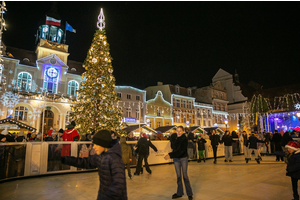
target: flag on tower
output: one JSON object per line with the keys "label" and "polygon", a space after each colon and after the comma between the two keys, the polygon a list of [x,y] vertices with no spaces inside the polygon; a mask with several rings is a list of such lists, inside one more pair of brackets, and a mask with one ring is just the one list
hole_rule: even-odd
{"label": "flag on tower", "polygon": [[47,16],[46,17],[46,24],[50,25],[59,26],[61,25],[61,20],[58,20],[54,18]]}
{"label": "flag on tower", "polygon": [[66,30],[68,30],[68,31],[76,33],[76,30],[74,29],[73,28],[71,25],[66,22]]}

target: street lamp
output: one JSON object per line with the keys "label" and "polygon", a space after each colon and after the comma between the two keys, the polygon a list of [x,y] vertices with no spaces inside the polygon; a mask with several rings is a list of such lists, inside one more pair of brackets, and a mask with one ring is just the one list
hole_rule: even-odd
{"label": "street lamp", "polygon": [[226,130],[227,132],[228,120],[228,119],[224,119],[224,121],[226,126]]}

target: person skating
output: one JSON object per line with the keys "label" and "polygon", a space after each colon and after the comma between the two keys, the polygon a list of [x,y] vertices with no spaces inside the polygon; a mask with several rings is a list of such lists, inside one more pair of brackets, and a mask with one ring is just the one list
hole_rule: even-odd
{"label": "person skating", "polygon": [[216,134],[215,130],[212,130],[212,133],[209,138],[211,141],[211,145],[213,150],[214,160],[214,164],[216,164],[217,160],[217,150],[218,146],[221,142],[220,140],[220,136]]}
{"label": "person skating", "polygon": [[168,159],[173,158],[177,179],[177,191],[176,193],[172,195],[172,199],[174,199],[182,197],[184,193],[183,192],[182,175],[185,184],[186,192],[188,196],[188,199],[191,200],[193,199],[193,194],[187,172],[188,164],[188,157],[187,150],[188,140],[184,133],[184,129],[182,126],[178,126],[177,129],[177,136],[173,144],[173,151],[167,154],[164,158],[166,160],[170,160]]}
{"label": "person skating", "polygon": [[234,141],[231,136],[229,131],[225,131],[225,133],[223,137],[222,136],[222,141],[224,144],[224,150],[225,158],[225,162],[233,162],[232,159],[233,158],[232,153],[233,155],[232,142]]}
{"label": "person skating", "polygon": [[146,134],[144,133],[143,133],[141,138],[138,140],[136,152],[138,155],[138,161],[136,169],[136,173],[135,171],[134,175],[139,175],[141,171],[142,165],[142,161],[144,160],[146,170],[150,175],[152,172],[148,164],[148,159],[147,161],[149,154],[149,147],[151,147],[156,153],[157,151],[157,149],[148,138]]}
{"label": "person skating", "polygon": [[130,163],[132,160],[132,151],[130,145],[126,143],[126,137],[121,137],[120,139],[120,143],[122,151],[122,159],[125,166],[127,170],[129,178],[131,179],[132,177],[130,167]]}
{"label": "person skating", "polygon": [[285,147],[285,149],[286,147],[288,152],[287,155],[287,160],[286,175],[291,177],[292,187],[294,200],[299,200],[298,187],[298,181],[300,178],[300,144],[294,141],[289,141]]}
{"label": "person skating", "polygon": [[69,165],[81,168],[91,169],[94,168],[98,168],[98,173],[100,181],[100,184],[98,192],[97,200],[127,200],[127,191],[126,184],[125,171],[124,164],[122,160],[122,153],[120,144],[118,143],[111,147],[112,141],[111,132],[107,130],[101,130],[94,135],[92,142],[94,144],[93,149],[95,150],[95,154],[91,156],[84,158],[75,157],[71,156],[65,156],[61,159],[63,163]]}
{"label": "person skating", "polygon": [[203,137],[202,134],[199,134],[197,141],[198,147],[198,156],[199,158],[197,162],[199,162],[197,163],[201,162],[201,156],[203,160],[205,163],[205,145],[206,141]]}
{"label": "person skating", "polygon": [[248,151],[248,159],[247,157],[246,162],[247,164],[250,159],[251,159],[250,155],[251,156],[252,151],[254,151],[255,157],[256,162],[259,164],[260,164],[260,161],[258,155],[257,144],[258,142],[263,143],[266,141],[260,140],[255,136],[254,132],[251,132],[251,136],[248,138],[247,143],[247,147],[249,148]]}

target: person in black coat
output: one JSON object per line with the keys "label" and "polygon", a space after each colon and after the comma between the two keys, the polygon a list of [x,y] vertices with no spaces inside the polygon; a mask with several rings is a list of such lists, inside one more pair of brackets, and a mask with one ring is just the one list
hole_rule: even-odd
{"label": "person in black coat", "polygon": [[154,146],[150,140],[148,140],[147,135],[144,133],[143,133],[141,138],[138,140],[136,152],[138,155],[138,162],[136,168],[136,173],[135,171],[134,175],[139,175],[141,171],[142,165],[142,161],[144,160],[146,170],[150,175],[152,172],[148,164],[148,161],[147,161],[149,154],[149,147],[150,147],[156,152],[157,152],[157,148]]}
{"label": "person in black coat", "polygon": [[232,162],[232,157],[233,159],[232,153],[233,155],[232,142],[234,141],[231,136],[229,131],[225,131],[225,133],[223,137],[222,136],[222,141],[224,144],[224,150],[225,158],[225,162]]}
{"label": "person in black coat", "polygon": [[286,175],[291,177],[291,178],[293,193],[294,200],[299,200],[298,187],[298,179],[300,179],[300,147],[299,143],[298,143],[294,141],[289,141],[285,148],[287,148],[288,153],[287,155],[288,161],[286,169]]}
{"label": "person in black coat", "polygon": [[283,157],[284,153],[282,149],[281,144],[282,137],[280,133],[276,130],[275,129],[274,134],[272,138],[272,142],[273,142],[275,147],[275,151],[274,153],[276,156],[276,161],[280,161],[281,158],[281,161],[284,161]]}
{"label": "person in black coat", "polygon": [[[287,153],[287,149],[285,147],[289,141],[293,141],[292,136],[291,138],[291,133],[288,131],[284,133],[280,143],[283,151],[285,155]],[[287,159],[285,156],[284,159],[285,163],[287,163]]]}
{"label": "person in black coat", "polygon": [[111,132],[107,130],[101,130],[94,135],[92,142],[94,144],[93,148],[96,153],[88,157],[81,158],[77,157],[69,156],[62,157],[61,161],[65,164],[71,165],[76,167],[89,169],[98,168],[98,170],[100,185],[98,192],[97,200],[128,200],[127,193],[125,173],[125,169],[124,164],[122,160],[122,153],[120,144],[116,143],[112,148],[111,146],[112,140],[111,136]]}
{"label": "person in black coat", "polygon": [[255,157],[256,162],[259,164],[260,164],[260,161],[258,155],[257,145],[258,141],[259,143],[263,143],[266,141],[260,140],[258,139],[256,135],[252,132],[250,137],[248,139],[246,144],[249,149],[248,150],[248,158],[246,158],[246,162],[247,164],[249,160],[251,160],[250,156],[251,156],[252,151],[254,151]]}
{"label": "person in black coat", "polygon": [[198,148],[198,153],[199,159],[197,161],[198,163],[201,162],[201,156],[203,160],[205,163],[205,145],[206,141],[203,137],[202,134],[199,134],[199,136],[197,140]]}
{"label": "person in black coat", "polygon": [[209,137],[209,138],[211,141],[211,145],[213,150],[214,160],[214,164],[216,164],[217,154],[217,150],[218,146],[221,142],[220,140],[220,136],[216,134],[215,130],[212,130],[212,134]]}
{"label": "person in black coat", "polygon": [[183,178],[186,190],[186,194],[188,195],[188,199],[191,200],[193,199],[193,194],[187,172],[188,164],[188,160],[187,156],[188,156],[187,152],[188,140],[185,134],[184,133],[184,129],[182,126],[178,126],[177,129],[177,136],[175,142],[174,140],[173,150],[164,157],[165,160],[170,160],[168,159],[173,158],[177,179],[177,191],[176,193],[172,195],[172,199],[174,199],[179,198],[183,196],[183,191],[182,176]]}

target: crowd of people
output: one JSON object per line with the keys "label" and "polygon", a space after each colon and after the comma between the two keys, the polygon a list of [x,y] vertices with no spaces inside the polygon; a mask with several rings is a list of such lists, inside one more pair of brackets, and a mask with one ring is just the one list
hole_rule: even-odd
{"label": "crowd of people", "polygon": [[[214,130],[210,132],[196,135],[181,126],[177,127],[176,133],[172,134],[168,137],[164,137],[162,133],[158,133],[150,135],[143,133],[138,137],[134,137],[131,131],[127,136],[119,137],[112,131],[103,130],[99,132],[80,136],[75,127],[75,122],[71,122],[64,130],[60,129],[57,133],[51,128],[43,137],[43,141],[92,141],[92,144],[80,144],[77,158],[71,156],[71,144],[49,144],[49,149],[48,162],[53,164],[48,166],[48,171],[63,169],[69,169],[69,166],[75,166],[81,169],[86,168],[98,168],[98,172],[100,177],[100,186],[98,199],[127,199],[125,168],[130,179],[133,177],[130,167],[135,156],[137,161],[134,175],[138,176],[143,173],[143,162],[146,171],[150,174],[152,173],[148,163],[149,151],[151,147],[155,152],[159,151],[151,141],[156,140],[170,140],[171,151],[164,157],[166,160],[173,159],[174,163],[177,180],[177,191],[172,195],[172,199],[180,198],[184,195],[182,179],[185,185],[187,195],[189,200],[193,199],[193,194],[187,171],[189,160],[195,160],[199,163],[206,160],[207,141],[210,140],[210,145],[213,152],[214,164],[217,164],[217,150],[219,145],[224,144],[224,148],[225,162],[233,162],[233,154],[238,153],[242,150],[244,154],[246,163],[250,161],[253,153],[255,161],[259,164],[262,160],[262,154],[261,149],[265,147],[265,154],[276,154],[276,161],[285,161],[287,164],[287,176],[291,176],[294,199],[300,199],[297,190],[300,173],[300,146],[296,138],[299,138],[299,132],[295,131],[280,131],[256,133],[252,132],[249,134],[245,131],[239,133],[226,131],[222,134],[218,133]],[[24,134],[23,130],[16,134],[3,130],[0,135],[1,142],[26,142],[41,141],[42,134]],[[11,154],[18,154],[23,156],[15,156],[15,163],[7,163],[10,165],[15,165],[16,167],[14,176],[20,176],[25,158],[25,149],[19,148],[15,148]],[[127,145],[127,141],[137,141],[137,143]],[[114,170],[114,173],[105,173],[109,170]],[[1,169],[0,176],[4,173]],[[6,163],[0,163],[0,165],[5,165]]]}

